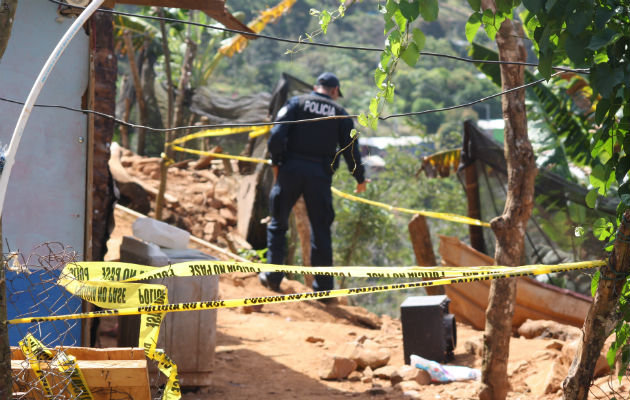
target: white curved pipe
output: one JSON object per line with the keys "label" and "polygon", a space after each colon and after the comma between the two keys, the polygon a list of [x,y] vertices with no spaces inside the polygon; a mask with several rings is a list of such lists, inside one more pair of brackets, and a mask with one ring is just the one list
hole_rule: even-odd
{"label": "white curved pipe", "polygon": [[10,174],[21,138],[28,119],[33,108],[34,104],[53,68],[72,39],[81,28],[87,19],[103,4],[105,0],[93,0],[89,6],[80,14],[60,40],[43,67],[38,76],[31,90],[23,107],[12,136],[5,158],[5,165],[0,177],[0,216],[2,215]]}

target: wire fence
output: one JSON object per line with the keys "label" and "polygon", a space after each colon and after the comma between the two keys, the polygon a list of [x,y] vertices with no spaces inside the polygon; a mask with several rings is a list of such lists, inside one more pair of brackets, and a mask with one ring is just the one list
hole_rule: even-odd
{"label": "wire fence", "polygon": [[[144,350],[139,348],[114,351],[102,349],[80,347],[90,345],[82,342],[82,331],[88,326],[82,327],[81,320],[57,320],[8,325],[8,337],[3,337],[3,349],[10,347],[11,357],[12,399],[95,399],[132,400],[139,397],[137,388],[133,390],[116,386],[115,375],[106,376],[112,372],[105,360],[111,360],[111,366],[115,368],[117,359],[145,360]],[[59,282],[60,273],[67,264],[78,261],[77,251],[60,243],[55,242],[39,245],[28,255],[11,252],[6,254],[3,266],[6,278],[6,305],[8,319],[50,316],[80,313],[84,307],[81,299],[69,293]],[[162,399],[164,380],[157,368],[149,368],[148,383],[144,388],[147,396],[152,389],[151,398]],[[93,385],[96,376],[107,385]],[[85,358],[90,358],[94,364],[85,363]],[[96,341],[97,345],[109,345]]]}

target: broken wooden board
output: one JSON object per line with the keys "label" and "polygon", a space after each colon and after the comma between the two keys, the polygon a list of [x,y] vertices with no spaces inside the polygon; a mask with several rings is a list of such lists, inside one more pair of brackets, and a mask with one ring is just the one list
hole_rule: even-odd
{"label": "broken wooden board", "polygon": [[[104,400],[112,398],[112,394],[120,395],[131,399],[147,400],[151,399],[146,358],[142,349],[134,348],[107,348],[63,347],[64,353],[76,357],[78,365],[95,400]],[[37,398],[36,394],[32,387],[37,381],[23,354],[19,348],[11,347],[11,364],[13,380],[13,392],[29,392],[29,398]],[[64,383],[56,382],[54,377],[60,375],[54,374],[50,379],[53,389],[66,387]],[[41,362],[42,371],[47,368],[46,362]],[[60,348],[51,349],[54,355]]]}
{"label": "broken wooden board", "polygon": [[[590,298],[575,292],[539,282],[534,279],[526,277],[517,278],[517,288],[515,309],[512,324],[514,330],[528,319],[537,320],[552,320],[563,324],[581,327],[588,312],[591,302]],[[485,313],[487,306],[490,285],[489,281],[474,282],[455,284],[445,286],[446,292],[451,301],[449,309],[459,320],[467,323],[480,330],[485,329]],[[452,266],[483,266],[494,265],[494,259],[477,251],[454,237],[440,236],[440,252],[443,265]]]}

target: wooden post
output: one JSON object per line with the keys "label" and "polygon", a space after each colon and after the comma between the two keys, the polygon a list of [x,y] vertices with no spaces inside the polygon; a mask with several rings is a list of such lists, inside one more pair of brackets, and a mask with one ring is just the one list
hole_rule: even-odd
{"label": "wooden post", "polygon": [[562,384],[564,393],[563,398],[567,400],[586,400],[592,383],[595,365],[605,342],[617,320],[616,311],[622,289],[625,283],[630,267],[630,210],[625,210],[617,235],[613,251],[609,258],[609,265],[600,268],[600,279],[596,294],[588,313],[583,326],[581,339],[567,377]]}
{"label": "wooden post", "polygon": [[[464,169],[465,183],[465,188],[467,199],[468,212],[467,213],[468,217],[479,220],[481,219],[479,189],[477,172],[475,164],[471,164]],[[485,254],[485,246],[483,234],[483,229],[481,226],[469,225],[469,234],[471,247]]]}
{"label": "wooden post", "polygon": [[[310,231],[311,229],[310,222],[303,197],[301,196],[293,207],[293,213],[295,217],[298,235],[299,237],[303,263],[304,266],[311,266],[311,240]],[[312,287],[314,279],[313,275],[309,274],[304,274],[305,286]]]}
{"label": "wooden post", "polygon": [[[468,217],[480,220],[481,218],[480,199],[477,170],[475,164],[473,163],[464,168],[464,173],[465,191],[467,199],[467,213]],[[485,254],[486,251],[485,246],[482,227],[473,225],[469,225],[469,235],[471,247]],[[464,123],[464,145],[469,143],[470,128],[468,121]]]}
{"label": "wooden post", "polygon": [[[421,215],[417,214],[411,220],[408,225],[409,232],[414,252],[416,257],[417,266],[436,266],[437,264],[436,258],[433,250],[430,233],[425,217]],[[428,295],[441,295],[445,294],[445,290],[443,286],[430,286],[425,288]]]}

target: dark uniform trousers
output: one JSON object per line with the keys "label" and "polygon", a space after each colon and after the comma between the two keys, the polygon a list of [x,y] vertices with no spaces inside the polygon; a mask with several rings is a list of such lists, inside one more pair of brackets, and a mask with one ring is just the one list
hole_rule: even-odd
{"label": "dark uniform trousers", "polygon": [[[289,225],[289,215],[298,198],[303,194],[311,225],[311,266],[332,266],[331,226],[334,219],[331,190],[332,176],[330,165],[323,161],[310,160],[292,156],[288,154],[286,162],[279,167],[278,177],[270,193],[271,220],[268,226],[267,244],[268,248],[267,262],[280,265],[284,264],[286,251],[286,235]],[[331,276],[315,275],[314,290],[318,291],[333,290],[335,279]],[[268,281],[279,285],[285,275],[281,272],[267,273]]]}

